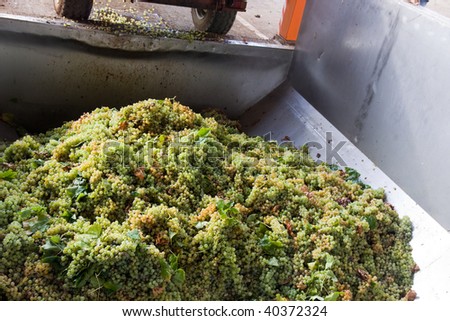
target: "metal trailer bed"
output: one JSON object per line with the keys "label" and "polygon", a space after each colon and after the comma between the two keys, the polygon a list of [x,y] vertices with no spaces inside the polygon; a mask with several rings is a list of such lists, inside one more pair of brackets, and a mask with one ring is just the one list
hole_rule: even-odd
{"label": "metal trailer bed", "polygon": [[[5,15],[0,15],[0,111],[14,113],[18,122],[34,130],[42,130],[78,116],[83,112],[103,105],[116,107],[149,97],[160,98],[176,96],[181,102],[198,109],[214,106],[223,110],[230,116],[240,120],[246,132],[252,135],[270,135],[279,140],[288,135],[297,146],[314,141],[314,155],[326,159],[332,149],[341,144],[339,155],[346,164],[358,170],[369,184],[386,189],[389,200],[401,215],[409,215],[415,227],[412,243],[414,258],[422,270],[416,274],[414,286],[420,300],[450,300],[450,237],[447,231],[450,227],[450,217],[447,204],[450,178],[447,162],[450,155],[448,121],[450,117],[450,91],[444,89],[450,78],[450,58],[445,53],[450,51],[450,21],[426,10],[408,5],[401,1],[315,0],[307,3],[300,35],[295,48],[255,43],[229,42],[225,43],[146,38],[141,36],[117,36],[94,30],[81,30],[48,23],[44,20]],[[1,128],[0,136],[7,137],[7,132]]]}

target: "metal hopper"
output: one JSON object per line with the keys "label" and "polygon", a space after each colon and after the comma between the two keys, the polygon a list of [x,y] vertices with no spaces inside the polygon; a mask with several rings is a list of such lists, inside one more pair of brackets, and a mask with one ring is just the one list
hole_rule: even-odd
{"label": "metal hopper", "polygon": [[[313,156],[322,161],[336,161],[358,170],[368,184],[386,189],[389,200],[401,215],[410,216],[415,228],[412,244],[415,259],[422,270],[415,276],[414,288],[422,300],[450,299],[450,234],[450,218],[447,205],[450,177],[447,162],[450,156],[448,122],[450,118],[450,91],[444,89],[450,78],[450,20],[398,1],[317,0],[307,2],[299,39],[295,47],[235,41],[219,42],[190,41],[175,39],[152,39],[141,36],[124,35],[120,37],[97,30],[68,27],[40,19],[0,14],[0,112],[14,114],[16,122],[34,131],[47,129],[102,105],[117,107],[150,97],[155,98],[174,97],[197,110],[209,107],[220,108],[231,117],[240,120],[245,131],[252,135],[268,135],[280,141],[287,137],[298,147],[308,142]],[[0,135],[7,138],[7,129],[0,127]]]}

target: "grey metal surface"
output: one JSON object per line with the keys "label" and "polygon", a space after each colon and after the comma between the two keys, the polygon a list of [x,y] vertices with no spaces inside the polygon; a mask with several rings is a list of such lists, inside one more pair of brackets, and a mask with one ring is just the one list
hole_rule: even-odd
{"label": "grey metal surface", "polygon": [[69,27],[48,23],[44,20],[5,15],[0,15],[0,111],[14,114],[18,123],[31,130],[55,126],[63,120],[73,119],[83,112],[101,106],[119,107],[142,99],[153,98],[177,97],[181,102],[197,109],[215,107],[223,109],[232,117],[236,117],[275,88],[286,79],[293,52],[293,48],[276,45],[266,45],[238,42],[209,42],[174,39],[152,39],[142,36],[117,36],[100,31],[75,26]]}
{"label": "grey metal surface", "polygon": [[359,171],[365,182],[376,188],[381,187],[385,189],[388,201],[394,205],[400,216],[409,215],[414,227],[412,244],[413,256],[421,271],[415,275],[413,289],[418,293],[418,297],[422,302],[439,300],[445,302],[450,300],[450,273],[448,268],[450,264],[450,236],[444,228],[431,217],[378,167],[338,130],[304,99],[296,90],[286,83],[267,96],[243,115],[240,120],[244,130],[251,135],[261,135],[283,143],[287,135],[295,146],[309,145],[311,154],[317,159],[325,160],[330,157],[336,163],[338,157],[342,165],[347,165]]}
{"label": "grey metal surface", "polygon": [[6,123],[1,120],[0,121],[0,141],[13,141],[19,138],[19,136],[15,128]]}
{"label": "grey metal surface", "polygon": [[444,226],[450,230],[450,212],[447,201],[450,188],[450,171],[448,167],[450,134],[450,91],[446,89],[450,81],[450,20],[422,7],[413,6],[403,1],[389,0],[385,1],[371,0],[314,0],[307,3],[290,78],[298,91],[346,136],[426,210]]}

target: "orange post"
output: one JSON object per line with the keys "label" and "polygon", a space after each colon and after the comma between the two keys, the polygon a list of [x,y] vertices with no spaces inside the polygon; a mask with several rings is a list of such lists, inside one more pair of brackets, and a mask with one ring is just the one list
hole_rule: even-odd
{"label": "orange post", "polygon": [[305,7],[306,3],[306,0],[286,0],[286,3],[283,9],[282,16],[279,26],[279,35],[283,38],[288,41],[296,41],[299,31]]}

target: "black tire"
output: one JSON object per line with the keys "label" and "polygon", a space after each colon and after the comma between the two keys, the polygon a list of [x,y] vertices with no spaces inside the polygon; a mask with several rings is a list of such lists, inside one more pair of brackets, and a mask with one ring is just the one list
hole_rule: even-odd
{"label": "black tire", "polygon": [[71,19],[78,20],[87,20],[91,12],[93,4],[93,0],[53,0],[56,13],[61,16]]}
{"label": "black tire", "polygon": [[205,32],[208,32],[220,34],[226,34],[231,28],[236,18],[237,11],[220,11],[199,9],[193,8],[191,11],[193,22],[197,30]]}

